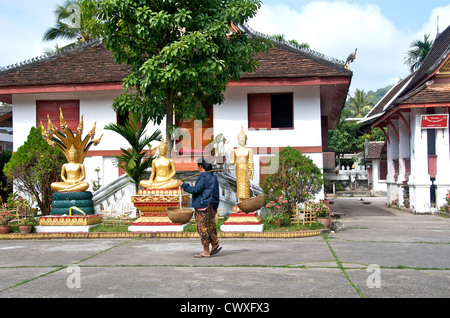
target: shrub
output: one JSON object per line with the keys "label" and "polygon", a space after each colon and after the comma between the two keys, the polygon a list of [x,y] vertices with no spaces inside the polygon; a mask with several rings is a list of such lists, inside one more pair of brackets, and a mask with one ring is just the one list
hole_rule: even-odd
{"label": "shrub", "polygon": [[273,160],[277,160],[278,164],[278,168],[276,172],[272,174],[267,174],[261,184],[264,193],[267,201],[277,201],[282,194],[287,201],[289,215],[291,215],[297,204],[306,202],[321,190],[323,185],[324,179],[322,172],[309,157],[305,156],[299,151],[291,147],[287,147],[279,152]]}
{"label": "shrub", "polygon": [[14,182],[17,191],[27,194],[35,199],[43,215],[47,215],[51,212],[52,196],[54,191],[51,187],[51,183],[59,180],[61,173],[61,167],[66,161],[65,157],[59,148],[53,148],[46,143],[42,137],[41,130],[32,127],[25,143],[15,152],[3,171],[10,181]]}

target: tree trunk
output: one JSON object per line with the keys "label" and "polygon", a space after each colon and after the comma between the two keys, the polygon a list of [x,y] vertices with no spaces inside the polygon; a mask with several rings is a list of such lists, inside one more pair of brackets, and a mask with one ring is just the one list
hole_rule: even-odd
{"label": "tree trunk", "polygon": [[167,99],[166,124],[166,143],[168,148],[167,155],[168,158],[172,158],[173,148],[173,142],[172,138],[171,133],[174,127],[174,118],[173,120],[174,115],[173,94],[173,90],[169,90],[168,93]]}

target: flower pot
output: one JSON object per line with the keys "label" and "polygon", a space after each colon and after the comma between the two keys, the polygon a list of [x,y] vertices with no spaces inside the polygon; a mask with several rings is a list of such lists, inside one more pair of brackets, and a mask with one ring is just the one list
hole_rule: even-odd
{"label": "flower pot", "polygon": [[274,223],[276,227],[281,227],[281,219],[275,219],[272,221],[273,225]]}
{"label": "flower pot", "polygon": [[5,225],[7,226],[2,225],[1,227],[0,225],[0,234],[6,234],[10,232],[10,230],[11,226],[9,225]]}
{"label": "flower pot", "polygon": [[31,225],[19,225],[19,229],[21,233],[30,233],[32,229],[33,226]]}
{"label": "flower pot", "polygon": [[319,217],[318,216],[317,221],[322,224],[327,228],[328,228],[331,222],[331,220],[332,219],[323,217]]}
{"label": "flower pot", "polygon": [[448,213],[450,213],[450,205],[446,204],[444,204],[444,211]]}

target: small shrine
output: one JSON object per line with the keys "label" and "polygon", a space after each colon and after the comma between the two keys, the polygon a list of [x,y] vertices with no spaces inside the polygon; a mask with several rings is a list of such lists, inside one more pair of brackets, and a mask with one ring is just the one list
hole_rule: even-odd
{"label": "small shrine", "polygon": [[132,201],[136,209],[140,211],[140,218],[133,222],[129,228],[130,232],[181,232],[187,224],[173,223],[168,216],[167,211],[168,207],[185,206],[189,203],[189,194],[185,193],[178,185],[177,181],[174,179],[176,172],[174,160],[166,157],[167,151],[167,145],[163,139],[158,147],[160,157],[152,161],[152,171],[149,180],[143,180],[139,183],[143,189],[138,190],[138,194],[132,197]]}
{"label": "small shrine", "polygon": [[85,168],[83,163],[89,148],[93,145],[98,145],[102,136],[94,140],[96,123],[86,137],[82,140],[83,128],[83,114],[78,125],[75,135],[68,126],[60,108],[60,122],[61,132],[53,124],[48,114],[48,126],[46,130],[41,122],[41,129],[42,135],[49,145],[53,147],[59,147],[64,154],[68,162],[62,166],[61,173],[61,177],[62,181],[52,183],[51,187],[56,191],[53,195],[52,209],[49,216],[40,217],[39,224],[36,229],[37,232],[88,232],[90,228],[99,224],[102,219],[102,215],[95,215],[92,192],[87,191],[89,184],[84,181],[85,177]]}

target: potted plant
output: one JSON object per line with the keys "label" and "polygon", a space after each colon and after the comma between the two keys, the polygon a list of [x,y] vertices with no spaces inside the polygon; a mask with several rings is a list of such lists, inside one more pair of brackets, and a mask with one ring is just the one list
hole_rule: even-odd
{"label": "potted plant", "polygon": [[320,200],[316,203],[314,203],[317,220],[320,223],[327,227],[330,225],[331,221],[331,216],[333,216],[333,214],[329,206],[328,207],[329,201],[324,200]]}
{"label": "potted plant", "polygon": [[289,225],[289,217],[286,211],[285,212],[288,201],[284,199],[282,194],[277,201],[273,200],[270,201],[265,205],[266,211],[270,212],[266,215],[265,220],[266,222],[274,225],[277,227]]}
{"label": "potted plant", "polygon": [[34,215],[30,215],[20,221],[19,225],[19,229],[21,233],[30,233],[33,228],[37,223],[35,219]]}
{"label": "potted plant", "polygon": [[10,232],[11,227],[9,224],[10,221],[14,218],[14,214],[5,209],[0,211],[0,234],[6,234]]}
{"label": "potted plant", "polygon": [[450,190],[447,190],[447,193],[445,198],[446,200],[446,204],[444,204],[444,211],[448,213],[450,213]]}

